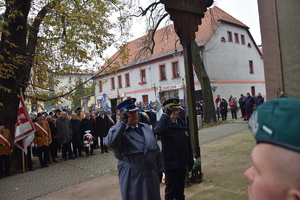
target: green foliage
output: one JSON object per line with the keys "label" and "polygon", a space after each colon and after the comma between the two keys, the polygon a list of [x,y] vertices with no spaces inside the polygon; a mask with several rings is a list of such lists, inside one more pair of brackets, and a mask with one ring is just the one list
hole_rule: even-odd
{"label": "green foliage", "polygon": [[[27,36],[23,39],[26,44],[26,50],[27,56],[18,55],[10,50],[6,49],[0,51],[5,53],[0,55],[0,79],[14,78],[15,70],[25,70],[17,67],[21,65],[28,66],[31,68],[30,80],[26,80],[17,84],[27,86],[27,99],[35,99],[49,103],[57,103],[60,97],[72,98],[72,92],[78,85],[74,85],[70,91],[70,89],[49,95],[49,89],[57,87],[61,83],[61,78],[56,78],[78,73],[86,73],[86,70],[94,71],[99,69],[100,65],[97,64],[100,59],[105,60],[103,52],[113,44],[117,44],[122,45],[127,39],[127,34],[125,27],[127,22],[124,17],[131,6],[130,1],[113,0],[54,0],[50,1],[46,0],[41,0],[33,1],[29,7],[14,7],[9,5],[18,3],[11,1],[0,1],[0,5],[5,5],[8,12],[7,20],[2,21],[1,33],[10,39],[1,41],[14,50],[18,51],[19,46],[14,41],[13,37],[9,37],[12,30],[8,21],[23,17],[28,22],[26,27],[19,25],[17,29],[26,29]],[[0,85],[0,89],[8,92],[12,89]],[[126,59],[125,51],[121,51],[120,59]],[[6,63],[7,59],[5,55],[11,56],[11,61]],[[120,14],[119,21],[114,19]],[[122,27],[122,31],[115,31],[120,27]],[[29,12],[28,17],[25,13]]]}

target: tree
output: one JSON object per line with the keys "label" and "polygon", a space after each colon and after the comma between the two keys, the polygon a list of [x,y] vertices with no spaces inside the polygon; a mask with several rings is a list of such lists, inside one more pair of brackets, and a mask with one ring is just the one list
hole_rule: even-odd
{"label": "tree", "polygon": [[86,96],[90,94],[93,94],[95,89],[94,85],[88,85],[86,88],[85,85],[84,86],[83,81],[80,77],[76,82],[77,84],[75,85],[79,85],[81,86],[77,87],[75,91],[72,99],[73,99],[72,103],[72,107],[71,109],[75,111],[77,109],[75,108],[81,107],[81,101],[82,97]]}
{"label": "tree", "polygon": [[198,44],[194,41],[193,40],[191,45],[192,51],[192,55],[194,67],[197,77],[201,84],[203,99],[203,112],[204,120],[203,118],[204,123],[212,123],[217,121],[215,112],[215,108],[210,82],[209,76],[207,74],[204,65],[203,60],[201,55],[202,51],[201,50],[199,54],[199,48]]}
{"label": "tree", "polygon": [[[5,10],[1,27],[0,58],[0,88],[1,92],[0,99],[0,120],[5,120],[7,129],[8,128],[13,132],[17,116],[17,112],[19,101],[20,89],[24,92],[29,89],[34,90],[41,88],[48,90],[52,85],[57,85],[59,80],[50,78],[78,72],[85,68],[91,67],[93,58],[102,58],[104,50],[119,39],[110,31],[116,29],[119,25],[124,31],[125,18],[120,17],[115,22],[109,18],[116,10],[120,13],[126,12],[126,9],[131,6],[128,2],[116,0],[91,0],[87,1],[83,0],[39,0],[35,1],[29,0],[2,0],[0,3]],[[12,167],[14,171],[20,168],[20,153],[16,148],[13,154]],[[37,96],[32,92],[27,92],[25,98],[35,99],[45,101],[49,98],[47,93],[41,93]]]}

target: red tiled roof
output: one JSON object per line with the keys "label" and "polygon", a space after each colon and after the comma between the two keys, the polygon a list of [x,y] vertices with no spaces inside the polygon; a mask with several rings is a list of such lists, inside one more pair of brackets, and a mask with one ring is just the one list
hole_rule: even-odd
{"label": "red tiled roof", "polygon": [[[143,55],[139,56],[138,53],[141,49],[145,47],[145,43],[147,43],[148,34],[139,38],[127,43],[130,54],[127,66],[161,57],[167,55],[169,55],[174,52],[175,48],[175,43],[178,39],[174,29],[173,24],[171,24],[156,31],[154,36],[155,46],[152,55],[149,49],[145,51]],[[205,45],[213,34],[221,22],[226,22],[235,24],[249,29],[249,27],[244,24],[227,13],[221,9],[216,6],[207,10],[201,24],[197,33],[196,34],[196,42],[199,44]],[[176,46],[178,50],[182,49],[182,46],[177,42]],[[116,52],[111,58],[112,61],[120,52]]]}

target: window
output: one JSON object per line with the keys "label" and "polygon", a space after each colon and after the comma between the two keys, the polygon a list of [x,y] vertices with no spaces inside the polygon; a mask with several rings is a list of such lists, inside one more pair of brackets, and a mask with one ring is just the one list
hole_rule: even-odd
{"label": "window", "polygon": [[232,32],[228,31],[227,34],[228,32],[228,42],[232,42]]}
{"label": "window", "polygon": [[115,89],[115,82],[114,77],[111,77],[111,89]]}
{"label": "window", "polygon": [[141,72],[141,80],[143,84],[146,83],[146,73],[145,69],[143,69],[139,72]]}
{"label": "window", "polygon": [[102,85],[102,81],[100,81],[98,82],[99,88],[99,92],[102,92],[103,90]]}
{"label": "window", "polygon": [[223,36],[221,39],[222,42],[226,42],[226,40]]}
{"label": "window", "polygon": [[118,88],[122,88],[122,78],[120,74],[118,77]]}
{"label": "window", "polygon": [[148,103],[149,102],[148,99],[148,95],[142,95],[143,103]]}
{"label": "window", "polygon": [[256,92],[255,91],[255,86],[251,86],[251,96],[255,96]]}
{"label": "window", "polygon": [[241,44],[245,45],[245,36],[243,35],[241,35]]}
{"label": "window", "polygon": [[249,60],[249,66],[250,74],[254,74],[254,72],[253,61],[251,60]]}
{"label": "window", "polygon": [[166,70],[165,65],[161,65],[159,66],[160,74],[160,80],[166,80],[167,79],[166,76]]}
{"label": "window", "polygon": [[180,77],[179,70],[178,62],[173,62],[172,64],[173,78],[177,78]]}
{"label": "window", "polygon": [[130,79],[128,78],[130,78],[129,75],[130,74],[125,74],[125,85],[126,87],[130,87]]}
{"label": "window", "polygon": [[250,48],[251,48],[251,44],[249,42],[247,46]]}
{"label": "window", "polygon": [[234,33],[235,37],[235,43],[239,43],[239,37],[238,33]]}

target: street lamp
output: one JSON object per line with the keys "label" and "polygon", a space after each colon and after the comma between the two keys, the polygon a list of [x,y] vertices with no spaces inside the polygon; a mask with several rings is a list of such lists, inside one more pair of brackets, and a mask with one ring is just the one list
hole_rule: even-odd
{"label": "street lamp", "polygon": [[177,39],[175,43],[175,49],[173,55],[174,58],[176,58],[180,56],[181,52],[178,51],[176,47],[177,42],[181,40],[179,39]]}

